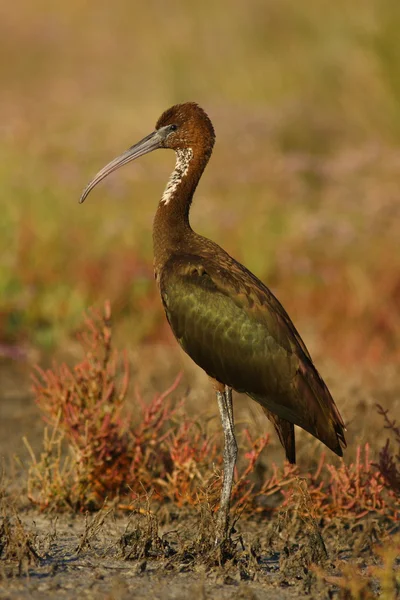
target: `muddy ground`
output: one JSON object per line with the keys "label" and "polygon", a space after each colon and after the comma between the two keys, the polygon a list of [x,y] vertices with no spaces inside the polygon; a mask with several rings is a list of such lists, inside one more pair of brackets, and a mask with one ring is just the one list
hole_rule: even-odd
{"label": "muddy ground", "polygon": [[[381,516],[371,514],[366,518],[355,521],[339,520],[327,523],[301,519],[282,510],[263,517],[241,518],[237,521],[229,547],[213,547],[214,523],[207,507],[201,506],[191,510],[179,509],[171,505],[137,506],[134,512],[121,511],[115,505],[93,515],[54,514],[40,511],[29,504],[26,495],[26,476],[29,459],[21,438],[26,435],[35,451],[40,451],[43,428],[41,417],[33,401],[29,383],[30,368],[27,363],[7,360],[1,364],[1,391],[0,448],[3,463],[1,521],[0,597],[13,599],[53,597],[72,598],[148,598],[164,600],[195,598],[279,599],[302,598],[371,598],[381,590],[381,581],[370,577],[370,570],[381,563],[376,551],[383,539],[386,545],[398,532],[398,527]],[[346,419],[358,424],[358,433],[352,432],[350,440],[363,441],[365,432],[378,421],[371,407],[374,400],[398,407],[398,378],[391,370],[382,381],[372,378],[365,394],[353,381],[348,384],[349,390],[336,394],[343,397],[351,391],[355,408],[347,411]],[[369,577],[368,595],[345,595],[341,578],[348,565]],[[300,436],[300,459],[307,454],[306,437]],[[387,434],[381,432],[370,441],[378,446]],[[276,455],[280,448],[273,446],[271,454]],[[147,385],[158,385],[152,379]],[[349,458],[353,455],[350,443]]]}

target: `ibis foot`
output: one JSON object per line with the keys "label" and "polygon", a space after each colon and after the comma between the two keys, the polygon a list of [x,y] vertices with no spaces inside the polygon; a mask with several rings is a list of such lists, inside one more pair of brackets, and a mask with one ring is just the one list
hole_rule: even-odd
{"label": "ibis foot", "polygon": [[230,502],[234,473],[238,450],[234,430],[234,424],[232,400],[232,390],[229,386],[225,386],[224,391],[216,391],[218,405],[224,434],[223,474],[223,481],[221,493],[219,512],[217,518],[217,534],[215,543],[218,545],[229,538],[229,522]]}

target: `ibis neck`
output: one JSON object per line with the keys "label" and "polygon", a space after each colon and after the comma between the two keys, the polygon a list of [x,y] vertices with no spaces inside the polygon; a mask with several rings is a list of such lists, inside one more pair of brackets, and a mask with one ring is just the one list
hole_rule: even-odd
{"label": "ibis neck", "polygon": [[187,245],[194,233],[190,226],[189,219],[189,212],[194,193],[202,174],[209,159],[209,155],[199,155],[190,148],[176,151],[176,164],[158,206],[153,225],[153,235],[154,257],[156,268],[161,268],[173,253],[187,251]]}

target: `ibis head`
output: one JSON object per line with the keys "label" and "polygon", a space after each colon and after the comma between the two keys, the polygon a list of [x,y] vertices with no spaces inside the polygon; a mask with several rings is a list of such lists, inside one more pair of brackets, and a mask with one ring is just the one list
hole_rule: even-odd
{"label": "ibis head", "polygon": [[80,203],[83,203],[90,192],[97,184],[117,169],[136,159],[157,149],[163,148],[177,151],[189,149],[193,152],[200,153],[208,158],[211,154],[215,138],[213,126],[207,114],[196,103],[186,103],[184,104],[176,105],[165,111],[158,120],[154,131],[110,162],[97,173],[85,189],[80,199]]}

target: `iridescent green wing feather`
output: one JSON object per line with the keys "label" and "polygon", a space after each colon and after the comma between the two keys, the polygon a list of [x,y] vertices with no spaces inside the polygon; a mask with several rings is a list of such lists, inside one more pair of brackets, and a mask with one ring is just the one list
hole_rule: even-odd
{"label": "iridescent green wing feather", "polygon": [[[333,401],[325,385],[313,366],[307,349],[280,303],[260,281],[243,267],[224,254],[224,260],[192,255],[173,256],[163,268],[160,281],[161,294],[168,320],[175,335],[182,347],[200,367],[204,369],[210,376],[240,392],[244,392],[256,400],[269,412],[284,420],[300,426],[317,437],[337,453],[341,454],[339,439],[343,441],[343,424]],[[274,423],[279,435],[279,427]]]}

